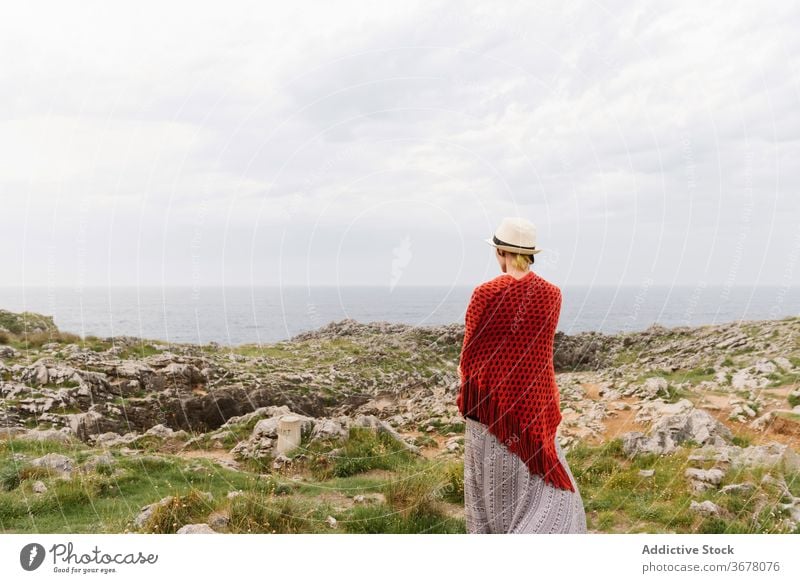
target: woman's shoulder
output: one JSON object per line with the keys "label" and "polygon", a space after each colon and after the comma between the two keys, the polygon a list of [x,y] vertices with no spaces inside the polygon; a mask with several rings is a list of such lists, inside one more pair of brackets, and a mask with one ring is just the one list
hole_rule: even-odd
{"label": "woman's shoulder", "polygon": [[531,278],[531,282],[532,284],[542,288],[549,292],[561,294],[561,290],[559,286],[535,272],[533,272],[533,276]]}
{"label": "woman's shoulder", "polygon": [[506,274],[502,274],[479,284],[474,288],[473,293],[475,295],[486,295],[506,286],[510,283],[511,277],[506,276]]}

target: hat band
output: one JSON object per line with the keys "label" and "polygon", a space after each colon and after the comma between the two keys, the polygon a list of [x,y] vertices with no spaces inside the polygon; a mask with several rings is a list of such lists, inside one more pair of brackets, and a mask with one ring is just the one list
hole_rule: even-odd
{"label": "hat band", "polygon": [[524,246],[511,244],[503,241],[499,239],[495,236],[493,236],[493,242],[497,245],[503,245],[512,247],[516,247],[522,249],[534,250],[537,248],[534,246]]}

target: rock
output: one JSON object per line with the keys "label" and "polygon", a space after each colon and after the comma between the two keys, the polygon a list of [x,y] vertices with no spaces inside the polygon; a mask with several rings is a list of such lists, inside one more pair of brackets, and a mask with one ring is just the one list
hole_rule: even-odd
{"label": "rock", "polygon": [[200,523],[198,524],[190,524],[182,526],[177,532],[176,534],[216,534],[217,532],[210,527],[207,523]]}
{"label": "rock", "polygon": [[654,475],[654,470],[652,469],[643,469],[639,470],[638,475],[641,477],[653,477]]}
{"label": "rock", "polygon": [[458,436],[454,436],[446,440],[445,445],[446,450],[452,452],[456,452],[462,449],[462,445],[457,441],[462,438]]}
{"label": "rock", "polygon": [[10,346],[0,345],[0,358],[11,359],[9,358],[14,358],[19,354],[16,350]]}
{"label": "rock", "polygon": [[219,428],[234,417],[240,417],[253,412],[264,406],[275,407],[275,401],[287,402],[286,411],[303,411],[309,415],[323,415],[328,406],[321,404],[326,400],[320,391],[301,392],[290,389],[284,390],[280,387],[260,387],[238,382],[233,384],[214,388],[204,395],[185,399],[174,405],[175,420],[183,429],[201,432],[206,432]]}
{"label": "rock", "polygon": [[[278,429],[282,415],[278,415],[259,421],[255,426],[251,435],[251,439],[268,438],[277,439],[278,435]],[[314,425],[314,421],[312,418],[293,413],[292,414],[300,419],[301,423],[301,432],[308,432]]]}
{"label": "rock", "polygon": [[27,368],[24,372],[21,378],[22,381],[29,383],[35,386],[41,386],[49,383],[49,374],[47,366],[41,362],[37,362]]}
{"label": "rock", "polygon": [[0,438],[5,439],[18,438],[23,435],[27,434],[29,430],[28,430],[23,427],[0,427]]}
{"label": "rock", "polygon": [[275,470],[279,470],[283,469],[285,465],[291,464],[292,460],[283,454],[278,454],[275,458],[272,464],[272,468]]}
{"label": "rock", "polygon": [[743,334],[735,334],[713,346],[718,350],[728,349],[745,345],[749,340],[747,336]]}
{"label": "rock", "polygon": [[729,414],[729,419],[734,420],[746,421],[749,416],[751,418],[757,416],[754,410],[746,404],[736,404],[731,410]]}
{"label": "rock", "polygon": [[186,431],[182,430],[175,431],[172,429],[162,424],[158,424],[147,430],[144,435],[152,436],[167,440],[180,440],[187,439],[189,435]]}
{"label": "rock", "polygon": [[709,500],[705,500],[701,504],[694,500],[690,502],[689,510],[706,516],[716,516],[722,514],[722,508],[715,504]]}
{"label": "rock", "polygon": [[714,468],[706,470],[695,468],[688,468],[685,472],[685,476],[691,479],[708,483],[714,485],[719,485],[724,477],[724,472],[718,468]]}
{"label": "rock", "polygon": [[753,366],[756,372],[765,375],[771,374],[776,372],[777,368],[775,364],[767,359],[761,358],[756,361]]}
{"label": "rock", "polygon": [[635,417],[634,420],[641,423],[648,422],[668,416],[681,414],[694,408],[693,403],[687,399],[682,399],[674,403],[668,403],[659,398],[655,400],[642,403],[640,408]]}
{"label": "rock", "polygon": [[750,467],[757,466],[772,466],[776,464],[783,463],[786,471],[800,471],[800,455],[792,449],[789,445],[778,443],[771,443],[771,444],[752,446],[746,448],[732,449],[727,450],[732,453],[731,458],[731,462],[733,466],[743,466]]}
{"label": "rock", "polygon": [[764,388],[770,383],[769,379],[763,378],[757,378],[752,375],[749,369],[742,369],[733,374],[731,384],[734,389],[741,390],[752,389],[752,390]]}
{"label": "rock", "polygon": [[390,435],[408,450],[414,453],[419,453],[419,448],[416,446],[405,441],[403,437],[387,423],[372,415],[358,415],[351,425],[372,428],[379,432],[384,432]]}
{"label": "rock", "polygon": [[313,430],[311,434],[311,440],[320,439],[328,439],[342,437],[346,437],[348,433],[346,422],[343,422],[337,419],[327,418],[315,419]]}
{"label": "rock", "polygon": [[667,391],[668,385],[667,380],[662,377],[651,377],[646,379],[641,388],[635,393],[645,399],[655,399],[659,392],[663,393]]}
{"label": "rock", "polygon": [[731,494],[746,493],[752,491],[755,485],[748,483],[739,483],[737,484],[731,484],[727,485],[720,489],[720,494]]}
{"label": "rock", "polygon": [[[239,443],[231,450],[231,454],[240,459],[258,459],[266,456],[273,455],[278,436],[278,428],[280,420],[286,413],[277,415],[257,422],[249,438]],[[291,413],[301,420],[301,433],[308,433],[315,423],[312,418],[297,414]],[[285,462],[277,460],[280,468],[284,466]]]}
{"label": "rock", "polygon": [[223,511],[214,511],[209,515],[208,520],[208,525],[216,531],[224,530],[228,526],[230,519],[228,515]]}
{"label": "rock", "polygon": [[31,312],[26,312],[16,313],[5,310],[0,310],[0,331],[7,331],[18,335],[42,333],[57,333],[58,329],[55,325],[53,317]]}
{"label": "rock", "polygon": [[118,433],[120,429],[124,427],[122,422],[117,420],[111,419],[96,411],[92,410],[84,413],[72,414],[67,415],[69,425],[75,435],[82,441],[89,443],[92,437],[99,434],[110,432]]}
{"label": "rock", "polygon": [[774,442],[769,444],[749,446],[745,448],[733,445],[719,445],[709,444],[698,449],[689,457],[689,461],[712,461],[730,464],[731,468],[744,467],[769,467],[782,463],[787,471],[800,471],[800,455],[789,446],[781,443]]}
{"label": "rock", "polygon": [[800,523],[800,497],[795,497],[788,487],[783,476],[776,478],[766,473],[761,480],[762,484],[766,484],[777,488],[781,496],[776,508],[788,512],[790,518],[784,521],[784,525],[787,530],[794,531]]}
{"label": "rock", "polygon": [[115,394],[125,395],[135,391],[137,386],[148,393],[159,393],[166,387],[166,381],[164,376],[148,365],[139,361],[123,360],[114,365],[113,370],[113,376],[119,379],[116,385],[109,390]]}
{"label": "rock", "polygon": [[177,363],[173,362],[168,365],[159,371],[165,379],[168,386],[175,386],[181,388],[190,388],[195,385],[205,383],[206,379],[202,374],[198,368],[190,364]]}
{"label": "rock", "polygon": [[761,416],[755,419],[749,423],[749,427],[758,431],[764,431],[772,422],[775,416],[775,410],[768,412]]}
{"label": "rock", "polygon": [[260,407],[248,413],[242,415],[229,418],[226,422],[221,425],[219,429],[229,428],[235,425],[248,423],[254,419],[260,419],[276,417],[283,415],[293,414],[289,407],[285,406],[267,406],[263,407]]}
{"label": "rock", "polygon": [[19,439],[35,441],[55,441],[66,444],[71,443],[74,441],[73,437],[69,431],[65,429],[64,430],[48,429],[44,430],[32,429],[31,430],[25,431],[17,436]]}
{"label": "rock", "polygon": [[141,508],[140,512],[134,520],[134,526],[137,528],[142,528],[156,509],[159,507],[170,504],[174,498],[173,496],[167,496],[156,502],[145,506]]}
{"label": "rock", "polygon": [[94,436],[94,440],[89,440],[97,447],[107,448],[119,445],[127,444],[136,437],[136,433],[130,433],[123,436],[114,432],[107,432]]}
{"label": "rock", "polygon": [[103,465],[110,466],[115,464],[116,462],[113,456],[107,453],[103,453],[98,455],[94,455],[87,459],[80,467],[85,471],[95,471],[99,465]]}
{"label": "rock", "polygon": [[47,468],[55,471],[62,475],[69,475],[73,470],[73,462],[69,457],[56,453],[49,453],[41,457],[33,460],[30,463],[34,466]]}
{"label": "rock", "polygon": [[385,503],[386,499],[384,494],[379,492],[373,492],[375,493],[360,494],[353,496],[353,502],[357,504],[374,503],[379,503],[377,504]]}
{"label": "rock", "polygon": [[337,526],[337,521],[335,517],[328,515],[326,518],[326,523],[332,528],[336,528]]}
{"label": "rock", "polygon": [[706,470],[695,468],[689,468],[685,470],[684,475],[689,478],[694,491],[700,492],[717,487],[721,482],[725,474],[720,468],[714,468]]}
{"label": "rock", "polygon": [[700,445],[707,444],[724,445],[732,439],[732,435],[729,429],[704,410],[693,408],[675,415],[669,415],[658,420],[652,427],[648,435],[638,432],[630,432],[622,435],[623,451],[630,457],[643,453],[668,454],[674,452],[677,446],[690,439]]}

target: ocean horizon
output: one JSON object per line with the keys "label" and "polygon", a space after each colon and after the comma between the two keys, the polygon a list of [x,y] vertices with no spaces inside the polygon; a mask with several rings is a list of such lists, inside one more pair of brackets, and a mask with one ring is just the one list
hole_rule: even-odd
{"label": "ocean horizon", "polygon": [[[299,333],[320,328],[333,321],[349,318],[362,322],[384,321],[417,325],[437,325],[462,322],[473,286],[325,286],[286,285],[282,286],[122,286],[48,287],[42,286],[0,287],[0,309],[36,312],[51,316],[60,330],[84,336],[132,336],[178,343],[266,344],[288,339]],[[800,314],[800,287],[699,285],[680,285],[621,286],[599,285],[562,285],[563,301],[558,330],[568,334],[590,331],[612,333],[643,330],[654,324],[670,327],[707,325],[749,320],[779,319]]]}

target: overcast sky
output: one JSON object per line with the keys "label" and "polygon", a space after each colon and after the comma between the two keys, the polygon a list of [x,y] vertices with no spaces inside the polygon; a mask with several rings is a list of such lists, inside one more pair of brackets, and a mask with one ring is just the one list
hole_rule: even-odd
{"label": "overcast sky", "polygon": [[0,24],[0,246],[3,262],[0,285],[30,285],[473,284],[499,274],[492,249],[484,243],[504,216],[522,215],[536,223],[541,252],[533,269],[557,284],[800,284],[800,8],[791,3],[671,2],[632,8],[631,2],[369,2],[220,3],[208,9],[197,3],[34,3],[5,8]]}

